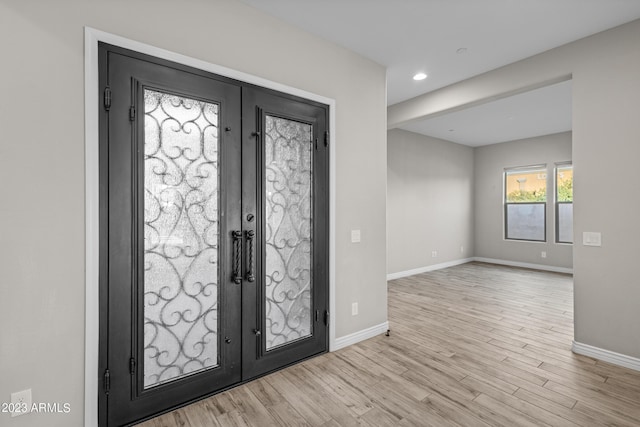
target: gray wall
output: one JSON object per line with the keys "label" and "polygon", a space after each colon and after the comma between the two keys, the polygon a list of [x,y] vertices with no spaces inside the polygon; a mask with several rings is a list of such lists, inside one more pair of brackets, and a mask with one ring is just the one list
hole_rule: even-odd
{"label": "gray wall", "polygon": [[[403,130],[396,129],[389,132],[387,138],[387,272],[391,274],[469,257],[472,253],[473,241],[473,148]],[[432,251],[437,251],[437,257],[432,258]]]}
{"label": "gray wall", "polygon": [[[399,129],[388,131],[387,142],[387,274],[393,274],[472,257],[478,257],[572,269],[572,245],[555,244],[554,204],[551,200],[547,205],[547,243],[504,240],[503,189],[504,168],[539,164],[548,164],[548,194],[553,195],[553,167],[556,162],[570,161],[572,140],[570,132],[473,148]],[[540,257],[542,250],[546,252],[547,258]],[[437,257],[432,258],[432,251],[437,251]]]}
{"label": "gray wall", "polygon": [[[0,38],[3,42],[0,87],[4,100],[0,105],[3,128],[0,158],[1,205],[0,213],[0,402],[8,402],[11,392],[32,387],[34,402],[70,402],[70,415],[32,414],[15,418],[0,413],[1,426],[83,426],[84,360],[84,238],[84,25],[336,99],[336,144],[332,147],[337,153],[336,330],[340,337],[386,321],[386,111],[385,69],[373,62],[270,17],[234,0],[185,1],[151,0],[135,1],[28,1],[0,2]],[[362,244],[350,244],[350,229],[362,229]],[[360,314],[352,318],[350,310],[353,301],[359,301]]]}
{"label": "gray wall", "polygon": [[640,334],[636,331],[640,321],[640,283],[636,266],[640,251],[640,223],[637,218],[640,207],[640,198],[631,196],[639,191],[634,175],[640,155],[640,57],[640,20],[571,43],[391,107],[388,111],[388,127],[393,128],[406,122],[478,102],[485,101],[556,81],[572,78],[573,104],[573,143],[572,152],[575,176],[574,235],[578,243],[584,231],[602,232],[602,247],[587,247],[579,243],[574,245],[575,321],[575,337],[576,341],[640,359]]}
{"label": "gray wall", "polygon": [[[566,268],[572,268],[572,245],[555,243],[555,218],[553,198],[554,180],[553,176],[554,164],[558,162],[570,161],[572,140],[570,132],[557,134],[479,147],[475,148],[475,172],[474,183],[475,205],[475,243],[474,256],[480,257]],[[504,193],[503,176],[505,168],[531,165],[547,164],[547,193],[548,197],[546,213],[547,242],[533,242],[504,240]],[[542,250],[546,252],[547,258],[540,257]]]}
{"label": "gray wall", "polygon": [[574,246],[575,326],[576,341],[635,357],[640,359],[640,277],[638,273],[638,261],[640,257],[640,198],[638,194],[637,172],[640,155],[640,42],[640,20],[588,41],[590,49],[575,68],[573,80],[574,198],[574,233],[576,241],[582,242],[582,231],[602,232],[602,247]]}

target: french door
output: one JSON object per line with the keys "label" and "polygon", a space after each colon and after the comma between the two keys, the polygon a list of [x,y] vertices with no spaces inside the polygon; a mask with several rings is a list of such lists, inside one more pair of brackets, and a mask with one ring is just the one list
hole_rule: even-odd
{"label": "french door", "polygon": [[328,185],[327,106],[101,43],[100,56],[101,115],[100,120],[100,425],[128,425],[327,350],[328,252]]}

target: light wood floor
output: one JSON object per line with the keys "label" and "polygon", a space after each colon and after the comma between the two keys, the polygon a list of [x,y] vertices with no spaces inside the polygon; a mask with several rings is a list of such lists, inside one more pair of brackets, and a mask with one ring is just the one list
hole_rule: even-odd
{"label": "light wood floor", "polygon": [[640,426],[640,373],[573,354],[570,349],[573,336],[572,315],[572,278],[566,275],[472,263],[389,282],[389,318],[392,332],[390,337],[379,336],[333,353],[323,355],[144,423],[144,427],[175,426],[439,426]]}

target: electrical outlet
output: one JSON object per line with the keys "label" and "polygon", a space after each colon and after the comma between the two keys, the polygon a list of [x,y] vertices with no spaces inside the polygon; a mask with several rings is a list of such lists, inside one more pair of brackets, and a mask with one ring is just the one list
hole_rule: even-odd
{"label": "electrical outlet", "polygon": [[29,413],[31,409],[32,402],[32,398],[31,389],[21,391],[17,392],[11,394],[11,404],[13,405],[11,417],[15,417]]}
{"label": "electrical outlet", "polygon": [[437,257],[437,251],[432,251],[431,255],[433,259],[434,258]]}
{"label": "electrical outlet", "polygon": [[351,242],[353,243],[357,243],[361,242],[361,231],[359,230],[351,230]]}
{"label": "electrical outlet", "polygon": [[460,252],[463,253],[464,253],[464,246],[461,246],[460,248]]}
{"label": "electrical outlet", "polygon": [[352,303],[352,316],[358,315],[358,304],[359,303],[356,302]]}
{"label": "electrical outlet", "polygon": [[541,258],[546,258],[547,256],[547,255],[546,251],[542,251],[541,254]]}

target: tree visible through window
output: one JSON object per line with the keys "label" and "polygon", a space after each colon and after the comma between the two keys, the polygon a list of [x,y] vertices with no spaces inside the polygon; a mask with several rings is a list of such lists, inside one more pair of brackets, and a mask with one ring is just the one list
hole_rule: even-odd
{"label": "tree visible through window", "polygon": [[556,242],[561,243],[573,243],[573,171],[571,163],[570,164],[557,165],[556,170]]}
{"label": "tree visible through window", "polygon": [[505,238],[515,240],[546,241],[546,216],[547,182],[546,164],[537,167],[517,168],[505,170]]}

